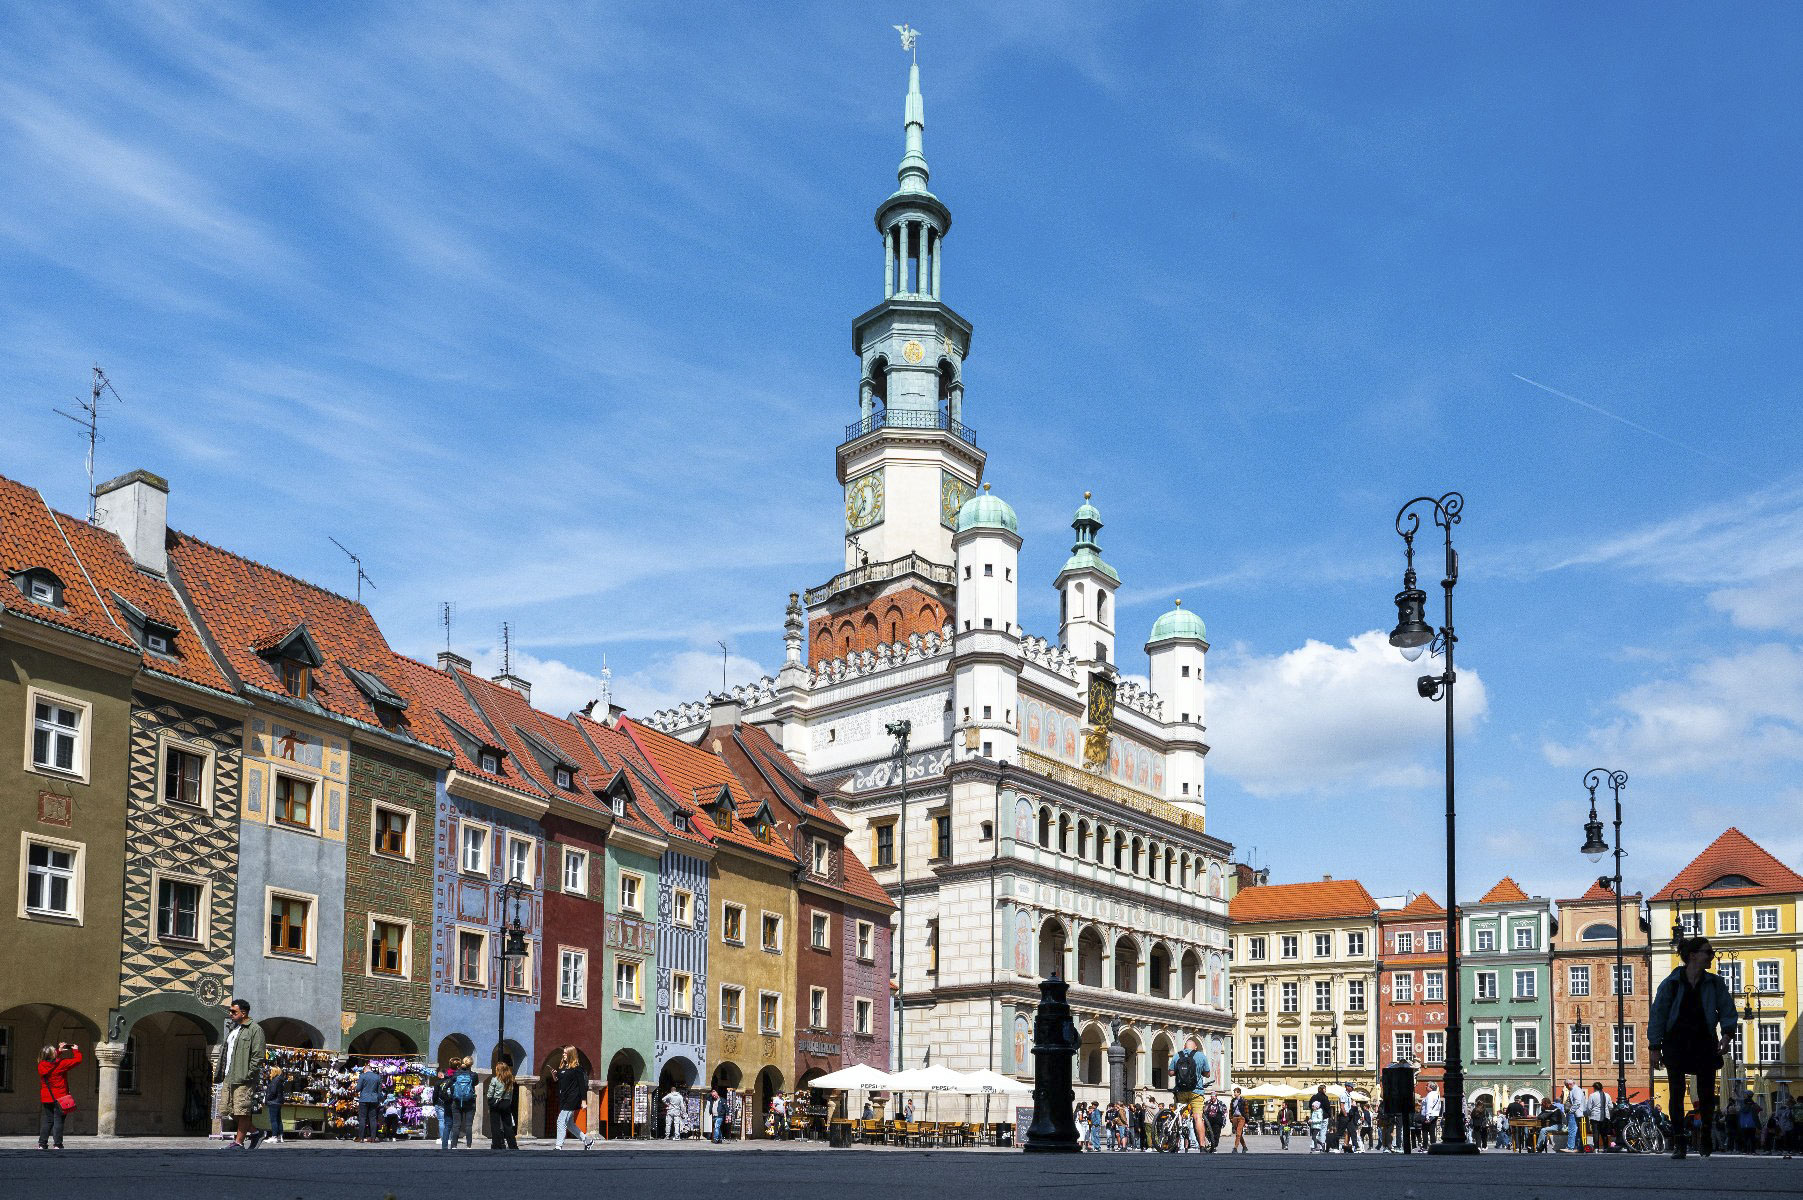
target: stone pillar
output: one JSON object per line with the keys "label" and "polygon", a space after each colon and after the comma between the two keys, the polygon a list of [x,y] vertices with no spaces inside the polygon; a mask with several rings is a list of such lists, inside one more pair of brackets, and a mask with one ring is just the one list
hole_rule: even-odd
{"label": "stone pillar", "polygon": [[485,1100],[487,1085],[493,1072],[473,1071],[476,1082],[476,1101],[472,1118],[472,1129],[473,1137],[479,1140],[486,1136],[486,1104]]}
{"label": "stone pillar", "polygon": [[531,1136],[530,1132],[533,1128],[534,1114],[541,1080],[534,1076],[515,1076],[519,1087],[516,1114],[517,1137]]}
{"label": "stone pillar", "polygon": [[1109,1082],[1110,1098],[1112,1103],[1123,1103],[1127,1097],[1126,1062],[1127,1053],[1126,1048],[1119,1039],[1119,1030],[1117,1026],[1112,1032],[1112,1039],[1107,1051],[1109,1070]]}
{"label": "stone pillar", "polygon": [[941,277],[942,236],[935,233],[932,260],[932,278],[931,294],[934,300],[940,299]]}
{"label": "stone pillar", "polygon": [[[922,289],[921,274],[924,270],[924,238],[921,232],[921,223],[912,221],[907,223],[902,247],[904,278],[909,294],[918,294]],[[908,251],[911,244],[919,247],[917,254],[913,256],[915,264],[914,273],[910,276],[908,262],[910,257]]]}
{"label": "stone pillar", "polygon": [[884,299],[894,296],[896,275],[895,232],[893,226],[884,231],[885,256]]}
{"label": "stone pillar", "polygon": [[119,1081],[119,1070],[126,1048],[122,1042],[100,1041],[92,1047],[98,1067],[97,1134],[102,1137],[117,1137],[117,1112]]}

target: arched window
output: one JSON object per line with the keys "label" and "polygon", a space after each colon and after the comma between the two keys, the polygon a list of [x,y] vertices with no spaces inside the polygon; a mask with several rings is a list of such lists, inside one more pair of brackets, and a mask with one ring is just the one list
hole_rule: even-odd
{"label": "arched window", "polygon": [[1117,831],[1114,838],[1114,870],[1125,870],[1127,851],[1127,839],[1125,834]]}
{"label": "arched window", "polygon": [[1077,856],[1085,859],[1089,857],[1090,849],[1090,828],[1086,820],[1079,820],[1078,825]]}
{"label": "arched window", "polygon": [[1098,824],[1096,828],[1095,861],[1099,864],[1106,864],[1109,844],[1109,835],[1106,826]]}
{"label": "arched window", "polygon": [[1050,808],[1043,805],[1039,810],[1038,833],[1038,843],[1043,848],[1050,848],[1052,837],[1052,814]]}
{"label": "arched window", "polygon": [[1059,819],[1058,836],[1058,849],[1060,853],[1069,854],[1072,828],[1071,818],[1067,815],[1061,815]]}
{"label": "arched window", "polygon": [[870,384],[873,398],[879,412],[887,407],[887,388],[889,365],[886,357],[880,356],[872,362],[870,372]]}
{"label": "arched window", "polygon": [[1174,881],[1176,860],[1174,851],[1166,848],[1163,877],[1166,884],[1170,884]]}
{"label": "arched window", "polygon": [[1186,890],[1190,887],[1191,879],[1191,867],[1189,855],[1185,854],[1180,857],[1180,873],[1179,886]]}
{"label": "arched window", "polygon": [[1108,594],[1105,590],[1098,590],[1096,601],[1097,609],[1097,620],[1105,624],[1108,618],[1107,614]]}
{"label": "arched window", "polygon": [[1596,923],[1585,927],[1580,934],[1580,941],[1613,941],[1616,936],[1616,926],[1606,923]]}
{"label": "arched window", "polygon": [[1136,875],[1141,873],[1142,863],[1143,844],[1141,838],[1135,837],[1132,841],[1130,867],[1132,873]]}

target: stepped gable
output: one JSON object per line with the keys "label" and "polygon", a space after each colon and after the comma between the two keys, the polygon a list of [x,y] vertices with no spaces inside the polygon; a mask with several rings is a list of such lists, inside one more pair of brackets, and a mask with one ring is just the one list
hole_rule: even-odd
{"label": "stepped gable", "polygon": [[175,630],[171,655],[143,651],[145,670],[229,694],[235,691],[232,683],[207,651],[205,639],[167,581],[138,569],[118,535],[61,513],[54,516],[100,594],[112,608],[112,614],[129,633],[132,624],[119,604],[120,599],[154,622]]}
{"label": "stepped gable", "polygon": [[1480,899],[1479,904],[1500,903],[1515,903],[1528,902],[1530,898],[1511,877],[1505,876]]}
{"label": "stepped gable", "polygon": [[493,785],[528,796],[542,802],[547,796],[531,780],[510,769],[504,760],[501,774],[482,770],[464,738],[455,734],[457,729],[467,736],[503,749],[483,718],[471,705],[467,697],[450,673],[397,654],[393,656],[394,671],[418,699],[416,716],[422,725],[432,727],[434,737],[442,738],[453,759],[453,767],[460,773]]}
{"label": "stepped gable", "polygon": [[736,819],[721,825],[708,801],[726,787],[734,812],[742,817],[754,814],[763,802],[748,795],[720,757],[623,717],[618,726],[637,745],[671,795],[687,799],[698,807],[694,820],[703,824],[716,841],[730,843],[791,863],[798,861],[790,848],[778,836],[760,840],[749,828],[746,820]]}
{"label": "stepped gable", "polygon": [[[397,676],[396,657],[365,605],[177,531],[168,537],[171,570],[229,669],[244,686],[279,697],[286,697],[273,664],[260,654],[282,643],[302,627],[326,662],[314,671],[311,690],[306,700],[287,698],[290,703],[412,738],[447,752],[451,747],[436,740],[430,725],[412,717],[413,699]],[[385,723],[375,704],[346,671],[351,668],[374,676],[409,704]]]}
{"label": "stepped gable", "polygon": [[[0,577],[0,609],[12,616],[71,632],[120,649],[137,650],[122,620],[115,618],[67,539],[64,527],[37,490],[0,476]],[[60,608],[30,601],[12,582],[14,575],[34,568],[49,570],[63,586]]]}
{"label": "stepped gable", "polygon": [[1229,917],[1235,923],[1351,917],[1370,917],[1377,909],[1376,902],[1357,880],[1325,880],[1317,882],[1267,885],[1242,890],[1229,902]]}
{"label": "stepped gable", "polygon": [[[1655,901],[1671,900],[1679,890],[1705,892],[1713,896],[1736,896],[1803,893],[1803,877],[1760,846],[1736,827],[1729,827],[1723,833],[1651,898]],[[1723,880],[1745,879],[1749,883],[1715,886]]]}

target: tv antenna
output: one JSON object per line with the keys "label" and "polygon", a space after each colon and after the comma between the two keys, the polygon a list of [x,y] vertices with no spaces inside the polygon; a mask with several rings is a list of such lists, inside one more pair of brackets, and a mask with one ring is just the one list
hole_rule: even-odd
{"label": "tv antenna", "polygon": [[361,558],[346,547],[336,539],[328,535],[328,539],[352,561],[356,572],[356,601],[361,604],[361,588],[366,581],[372,589],[376,587],[373,580],[367,574],[363,567]]}
{"label": "tv antenna", "polygon": [[721,691],[723,695],[728,691],[727,677],[728,675],[728,648],[724,642],[717,640],[717,645],[719,645],[722,651],[722,686]]}
{"label": "tv antenna", "polygon": [[85,400],[77,397],[73,403],[82,411],[80,416],[58,409],[53,410],[83,428],[87,438],[86,470],[88,485],[88,522],[92,524],[95,517],[95,449],[100,437],[98,433],[100,404],[104,394],[110,392],[114,398],[123,401],[100,366],[92,367],[91,396]]}
{"label": "tv antenna", "polygon": [[440,622],[444,629],[445,635],[445,651],[452,651],[452,627],[455,608],[455,603],[451,601],[442,601],[440,605]]}
{"label": "tv antenna", "polygon": [[502,675],[511,675],[511,627],[509,622],[503,622],[500,628],[501,635]]}

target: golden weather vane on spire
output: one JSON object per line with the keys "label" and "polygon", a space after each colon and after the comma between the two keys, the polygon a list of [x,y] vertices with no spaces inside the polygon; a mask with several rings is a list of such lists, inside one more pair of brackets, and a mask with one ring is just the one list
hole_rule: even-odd
{"label": "golden weather vane on spire", "polygon": [[916,42],[920,32],[907,23],[892,27],[900,34],[902,48],[906,51],[912,53],[917,62]]}

